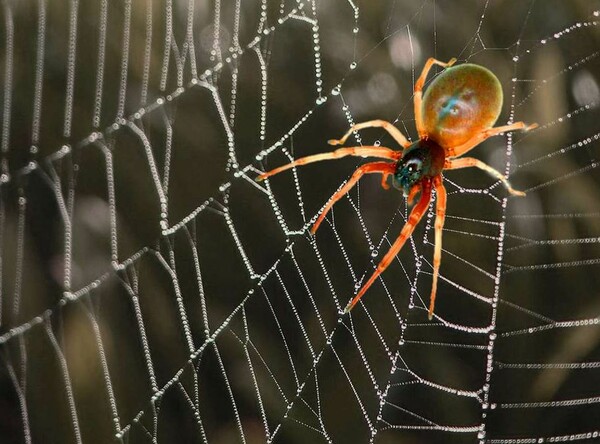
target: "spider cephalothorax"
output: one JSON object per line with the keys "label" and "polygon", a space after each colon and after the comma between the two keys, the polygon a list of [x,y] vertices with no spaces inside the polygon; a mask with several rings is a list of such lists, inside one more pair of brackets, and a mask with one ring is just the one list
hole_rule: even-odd
{"label": "spider cephalothorax", "polygon": [[436,143],[430,139],[422,139],[410,145],[403,153],[402,158],[397,162],[395,171],[392,177],[392,184],[397,189],[403,191],[405,197],[408,196],[412,187],[425,178],[432,178],[440,174],[443,168],[445,157],[444,150]]}
{"label": "spider cephalothorax", "polygon": [[[382,187],[388,189],[387,179],[391,174],[394,187],[403,191],[409,202],[420,192],[420,198],[413,208],[400,234],[380,262],[372,275],[346,307],[345,312],[350,311],[382,272],[388,267],[409,237],[429,206],[433,188],[436,192],[435,242],[434,246],[432,283],[428,315],[431,320],[433,315],[442,248],[442,236],[446,207],[446,192],[441,174],[443,170],[476,167],[482,169],[501,181],[512,195],[523,196],[523,192],[514,190],[504,175],[478,159],[461,156],[492,136],[519,129],[528,131],[538,125],[519,122],[493,128],[502,108],[502,90],[500,82],[492,72],[480,65],[468,64],[451,67],[457,59],[452,59],[446,63],[429,58],[414,86],[414,113],[419,139],[412,144],[391,122],[376,120],[355,124],[340,140],[329,140],[330,145],[342,145],[353,132],[370,127],[379,127],[388,132],[404,150],[398,151],[378,146],[362,146],[341,148],[331,152],[308,156],[260,175],[256,180],[262,180],[287,169],[314,162],[348,156],[373,157],[388,160],[362,164],[347,182],[332,197],[310,230],[314,234],[332,206],[353,187],[364,174],[378,173],[383,175]],[[428,72],[434,64],[447,68],[431,83],[424,97],[422,91]]]}

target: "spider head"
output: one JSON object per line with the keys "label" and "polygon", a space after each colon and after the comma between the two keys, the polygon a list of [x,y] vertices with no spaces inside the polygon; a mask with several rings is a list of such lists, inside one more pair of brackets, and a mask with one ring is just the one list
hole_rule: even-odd
{"label": "spider head", "polygon": [[421,139],[413,144],[404,151],[403,156],[397,163],[392,183],[395,188],[401,190],[407,197],[414,185],[427,177],[432,177],[441,173],[444,163],[444,150],[436,143],[431,140]]}
{"label": "spider head", "polygon": [[422,158],[415,156],[407,159],[406,156],[398,162],[395,174],[394,172],[392,183],[396,189],[403,191],[405,197],[408,196],[410,189],[424,177],[424,162]]}

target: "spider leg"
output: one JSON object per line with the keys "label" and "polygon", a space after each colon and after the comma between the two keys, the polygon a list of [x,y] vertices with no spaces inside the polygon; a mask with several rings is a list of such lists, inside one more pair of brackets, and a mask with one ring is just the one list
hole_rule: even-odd
{"label": "spider leg", "polygon": [[529,131],[539,126],[535,123],[530,125],[520,121],[512,124],[483,130],[462,144],[454,147],[450,147],[446,148],[446,157],[457,157],[462,155],[474,148],[487,139],[496,135],[515,130],[520,130]]}
{"label": "spider leg", "polygon": [[378,119],[359,123],[354,125],[339,139],[332,139],[327,142],[331,145],[343,145],[351,134],[362,129],[372,127],[381,127],[391,135],[398,144],[405,148],[407,148],[411,144],[401,132],[390,122]]}
{"label": "spider leg", "polygon": [[261,181],[269,177],[294,167],[330,159],[339,159],[347,156],[370,157],[375,157],[393,160],[396,161],[401,157],[402,153],[385,147],[369,146],[363,146],[361,147],[349,147],[341,148],[331,152],[322,153],[304,157],[260,175],[256,179],[257,181]]}
{"label": "spider leg", "polygon": [[502,182],[510,194],[517,196],[525,196],[525,192],[520,191],[513,188],[506,177],[498,171],[480,160],[472,157],[464,157],[466,158],[452,159],[447,159],[444,166],[444,169],[456,169],[472,167],[476,167],[485,171]]}
{"label": "spider leg", "polygon": [[311,233],[314,234],[317,230],[327,214],[336,202],[342,198],[360,179],[364,174],[375,173],[383,173],[384,180],[388,175],[393,173],[395,168],[395,164],[386,162],[374,162],[372,163],[364,164],[357,169],[343,187],[333,195],[311,229]]}
{"label": "spider leg", "polygon": [[423,125],[422,116],[422,91],[427,75],[434,64],[444,67],[450,67],[458,60],[454,57],[447,62],[442,62],[434,58],[429,58],[425,64],[420,76],[417,80],[414,87],[414,112],[417,130],[420,138],[426,137],[426,132]]}
{"label": "spider leg", "polygon": [[434,252],[433,261],[433,275],[430,299],[430,304],[428,312],[428,317],[431,321],[434,311],[439,270],[441,264],[442,244],[442,230],[444,225],[446,210],[446,190],[442,182],[441,176],[437,176],[434,180],[434,185],[436,192],[436,205],[435,234]]}
{"label": "spider leg", "polygon": [[345,308],[344,313],[348,313],[357,303],[377,278],[390,264],[394,258],[399,252],[410,235],[427,210],[431,196],[431,183],[428,181],[423,183],[421,196],[419,202],[412,210],[409,217],[400,234],[389,250],[378,265],[375,271],[369,279],[363,286],[357,294]]}

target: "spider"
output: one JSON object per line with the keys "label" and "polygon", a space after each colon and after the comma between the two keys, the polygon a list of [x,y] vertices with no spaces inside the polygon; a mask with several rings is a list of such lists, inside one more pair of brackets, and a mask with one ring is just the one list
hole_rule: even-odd
{"label": "spider", "polygon": [[[329,140],[329,145],[343,145],[352,133],[370,127],[384,128],[403,149],[399,151],[379,146],[360,146],[340,148],[334,151],[305,157],[257,176],[258,182],[293,167],[330,159],[337,159],[348,156],[371,157],[388,160],[366,163],[359,167],[345,184],[332,197],[310,230],[314,234],[333,205],[351,189],[363,175],[377,173],[382,175],[381,186],[386,190],[390,188],[386,180],[391,176],[393,187],[402,191],[410,206],[418,193],[421,197],[413,208],[400,234],[368,280],[345,308],[344,313],[348,313],[357,303],[382,272],[387,268],[409,238],[429,206],[433,188],[436,193],[435,239],[433,261],[433,271],[428,319],[433,319],[442,248],[442,231],[445,217],[447,196],[442,177],[443,170],[478,167],[502,182],[511,195],[524,196],[524,192],[515,190],[504,175],[478,159],[470,157],[460,157],[490,137],[514,130],[532,130],[537,124],[526,125],[523,121],[493,128],[501,111],[503,98],[502,87],[496,76],[485,67],[468,63],[454,66],[455,57],[445,63],[429,57],[414,87],[414,113],[419,139],[412,143],[391,123],[383,120],[373,120],[354,125],[339,139]],[[434,64],[446,69],[431,82],[423,98],[423,89],[426,78]]]}

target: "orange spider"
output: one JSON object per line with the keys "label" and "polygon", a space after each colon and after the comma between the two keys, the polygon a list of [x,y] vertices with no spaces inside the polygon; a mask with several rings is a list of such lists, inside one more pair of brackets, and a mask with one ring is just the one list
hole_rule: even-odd
{"label": "orange spider", "polygon": [[[467,64],[451,67],[456,61],[455,57],[446,63],[429,57],[414,87],[414,111],[419,140],[413,143],[409,142],[401,132],[389,122],[380,119],[353,125],[341,139],[328,141],[332,145],[342,145],[353,132],[370,127],[380,127],[389,133],[405,150],[399,151],[377,146],[362,146],[341,148],[331,152],[308,156],[262,174],[257,177],[259,181],[293,167],[329,159],[337,159],[347,156],[373,157],[391,160],[391,162],[372,162],[360,166],[346,183],[330,200],[310,230],[314,234],[333,205],[354,186],[364,174],[382,173],[382,188],[389,189],[387,179],[391,174],[393,187],[403,191],[410,205],[417,192],[421,194],[399,236],[383,258],[370,278],[345,308],[345,314],[351,310],[377,278],[390,264],[425,213],[430,203],[432,188],[435,188],[437,199],[436,210],[432,284],[428,317],[432,319],[435,303],[438,275],[441,262],[442,234],[446,209],[446,190],[442,181],[442,170],[475,167],[482,169],[501,181],[511,195],[524,196],[523,192],[513,189],[505,176],[480,160],[470,157],[458,158],[472,149],[488,138],[509,131],[521,129],[526,131],[535,128],[537,124],[527,125],[522,122],[492,128],[501,111],[503,95],[500,82],[490,70],[476,64]],[[434,64],[447,68],[433,80],[422,98],[422,91],[428,73]]]}

